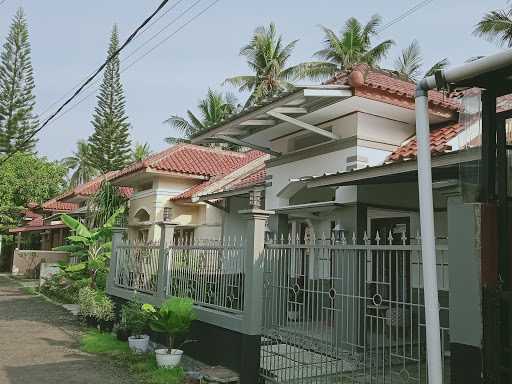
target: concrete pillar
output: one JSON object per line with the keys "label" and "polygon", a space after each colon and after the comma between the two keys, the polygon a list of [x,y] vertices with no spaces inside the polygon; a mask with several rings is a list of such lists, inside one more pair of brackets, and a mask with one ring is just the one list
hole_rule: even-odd
{"label": "concrete pillar", "polygon": [[265,224],[268,217],[274,212],[254,208],[238,212],[247,218],[246,236],[245,273],[244,296],[244,312],[243,316],[244,322],[242,340],[242,353],[240,374],[241,380],[241,384],[256,384],[258,380],[260,356],[260,343],[262,328],[263,303],[264,255],[265,233]]}
{"label": "concrete pillar", "polygon": [[164,221],[157,224],[160,226],[160,242],[159,259],[158,272],[157,295],[163,302],[166,298],[168,293],[169,287],[169,245],[173,243],[174,231],[176,224],[172,224],[169,222]]}
{"label": "concrete pillar", "polygon": [[449,304],[451,384],[469,384],[482,382],[482,340],[483,336],[482,305],[481,236],[481,204],[464,204],[459,187],[443,191],[447,199],[448,229],[449,292]]}

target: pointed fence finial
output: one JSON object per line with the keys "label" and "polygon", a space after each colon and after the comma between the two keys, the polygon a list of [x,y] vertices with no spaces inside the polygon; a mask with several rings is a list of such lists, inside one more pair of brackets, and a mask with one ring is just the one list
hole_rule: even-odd
{"label": "pointed fence finial", "polygon": [[392,245],[394,239],[392,233],[392,232],[393,231],[389,230],[388,240],[388,244],[391,245]]}
{"label": "pointed fence finial", "polygon": [[368,236],[366,231],[365,231],[363,236],[363,240],[365,244],[365,245],[369,245],[370,241],[369,237]]}
{"label": "pointed fence finial", "polygon": [[352,236],[352,245],[356,245],[357,241],[357,237],[355,233],[355,231],[353,231]]}
{"label": "pointed fence finial", "polygon": [[404,230],[402,233],[401,239],[402,243],[402,245],[406,245],[407,239],[405,232]]}
{"label": "pointed fence finial", "polygon": [[381,240],[378,229],[376,232],[375,240],[377,245],[380,245],[380,240]]}
{"label": "pointed fence finial", "polygon": [[342,231],[341,236],[341,243],[342,245],[346,245],[347,243],[347,242],[344,231]]}

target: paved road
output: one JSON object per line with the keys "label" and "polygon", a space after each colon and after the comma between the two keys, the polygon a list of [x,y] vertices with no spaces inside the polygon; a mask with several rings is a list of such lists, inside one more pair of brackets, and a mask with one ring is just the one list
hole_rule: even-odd
{"label": "paved road", "polygon": [[134,384],[128,373],[110,364],[108,360],[103,359],[80,352],[78,347],[79,327],[74,317],[60,307],[48,302],[37,296],[27,295],[17,284],[6,277],[0,275],[0,384],[87,384],[91,383],[100,384],[122,383]]}

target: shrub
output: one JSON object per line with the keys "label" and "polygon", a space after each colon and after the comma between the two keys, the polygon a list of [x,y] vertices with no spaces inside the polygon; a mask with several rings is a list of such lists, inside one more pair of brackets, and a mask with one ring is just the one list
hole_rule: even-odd
{"label": "shrub", "polygon": [[83,287],[85,288],[80,289],[78,296],[78,302],[80,306],[79,314],[83,317],[95,317],[95,303],[96,291],[88,287]]}
{"label": "shrub", "polygon": [[134,301],[132,301],[127,304],[123,305],[122,310],[121,317],[122,327],[124,327],[130,331],[132,336],[137,337],[141,336],[147,328],[148,324],[151,314],[148,312],[143,310],[140,303],[134,298]]}
{"label": "shrub", "polygon": [[80,315],[84,317],[92,317],[102,321],[110,321],[114,319],[114,306],[111,300],[102,292],[94,290],[89,287],[85,287],[80,289],[79,293]]}
{"label": "shrub", "polygon": [[169,353],[173,347],[175,338],[184,335],[189,331],[192,321],[196,319],[196,315],[193,306],[193,300],[188,298],[181,298],[175,297],[168,300],[162,305],[158,311],[152,306],[146,303],[142,308],[152,315],[152,317],[149,323],[152,330],[164,333],[168,336],[169,340]]}
{"label": "shrub", "polygon": [[80,289],[89,285],[89,281],[86,279],[79,279],[75,280],[70,278],[65,272],[62,271],[57,273],[46,279],[40,289],[41,293],[59,302],[67,304],[78,303],[78,294]]}

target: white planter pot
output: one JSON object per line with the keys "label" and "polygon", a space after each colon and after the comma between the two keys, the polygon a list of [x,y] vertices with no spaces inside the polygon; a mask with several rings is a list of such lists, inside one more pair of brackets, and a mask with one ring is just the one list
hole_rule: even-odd
{"label": "white planter pot", "polygon": [[172,349],[170,354],[167,349],[156,349],[155,351],[157,363],[158,367],[167,368],[173,368],[177,366],[180,362],[184,351],[177,349]]}
{"label": "white planter pot", "polygon": [[149,343],[149,336],[147,335],[141,335],[141,337],[137,337],[131,336],[128,339],[129,348],[134,352],[137,353],[145,353],[148,351]]}

